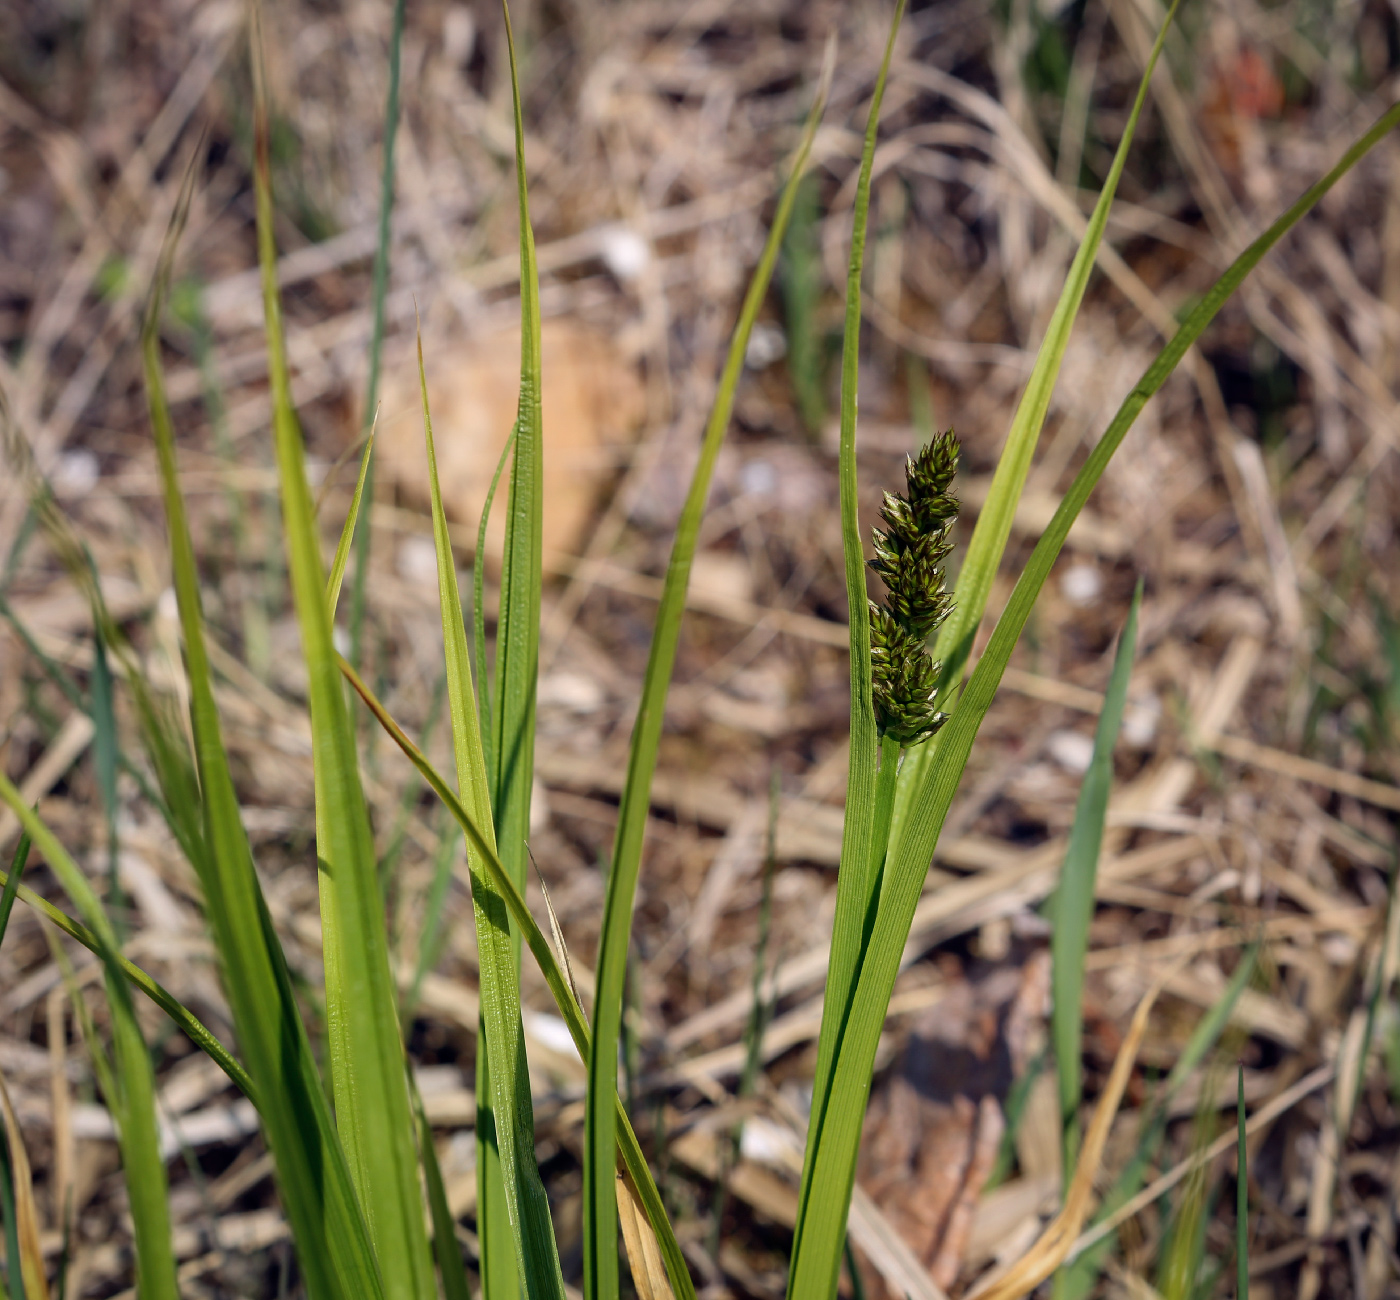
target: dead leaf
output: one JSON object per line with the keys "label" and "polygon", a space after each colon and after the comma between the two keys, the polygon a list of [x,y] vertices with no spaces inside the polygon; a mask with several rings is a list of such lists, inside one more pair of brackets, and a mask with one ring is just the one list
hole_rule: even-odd
{"label": "dead leaf", "polygon": [[[563,320],[545,321],[542,332],[542,399],[544,438],[544,496],[543,539],[545,557],[577,554],[592,516],[596,496],[615,471],[616,449],[633,437],[644,415],[644,394],[636,370],[606,338]],[[450,348],[439,345],[428,348],[425,367],[442,495],[448,517],[475,529],[496,464],[516,419],[519,385],[519,330],[508,330],[463,341]],[[406,363],[386,368],[377,455],[379,466],[405,500],[426,508],[430,500],[417,368]],[[506,484],[504,478],[488,536],[488,555],[500,555],[504,531]]]}

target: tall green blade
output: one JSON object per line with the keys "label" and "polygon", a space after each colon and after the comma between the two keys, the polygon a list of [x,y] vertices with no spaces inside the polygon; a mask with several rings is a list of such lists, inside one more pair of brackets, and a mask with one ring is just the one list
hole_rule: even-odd
{"label": "tall green blade", "polygon": [[[477,934],[482,1031],[477,1052],[490,1060],[489,1090],[478,1085],[478,1143],[483,1132],[493,1136],[506,1215],[487,1225],[489,1236],[481,1235],[483,1277],[508,1275],[506,1287],[513,1290],[517,1270],[530,1297],[563,1297],[563,1279],[545,1191],[535,1162],[532,1108],[519,996],[518,965],[508,909],[490,878],[481,869],[479,852],[469,844],[468,857]],[[456,570],[440,488],[420,336],[418,358],[436,553],[447,688],[460,799],[496,855],[489,787]]]}
{"label": "tall green blade", "polygon": [[156,1116],[154,1076],[150,1056],[138,1023],[119,954],[116,932],[85,875],[7,777],[0,771],[0,798],[15,812],[25,832],[84,917],[96,940],[105,975],[105,990],[111,1014],[116,1068],[105,1092],[117,1129],[135,1239],[137,1279],[140,1294],[153,1300],[178,1300],[166,1177]]}
{"label": "tall green blade", "polygon": [[[581,1058],[587,1063],[591,1055],[591,1039],[587,1021],[567,972],[561,967],[553,949],[526,906],[523,896],[508,877],[490,842],[490,829],[479,824],[345,659],[340,660],[341,671],[383,727],[459,823],[480,868],[504,902],[542,972]],[[684,1258],[634,1132],[619,1099],[615,1098],[618,1121],[618,1151],[641,1197],[649,1221],[659,1241],[672,1287],[680,1300],[694,1300],[695,1294]]]}
{"label": "tall green blade", "polygon": [[277,279],[267,94],[263,67],[259,9],[254,6],[250,26],[250,54],[254,72],[255,198],[275,442],[288,564],[308,678],[316,793],[316,816],[330,1058],[338,1128],[389,1298],[428,1300],[436,1291],[420,1193],[414,1128],[405,1079],[393,981],[373,844],[344,691],[340,684],[327,607],[319,538],[305,471],[303,442],[290,390]]}
{"label": "tall green blade", "polygon": [[[533,774],[542,574],[543,453],[541,407],[541,348],[538,273],[528,201],[523,120],[515,44],[506,0],[501,0],[512,88],[520,252],[521,376],[508,503],[497,637],[490,780],[495,829],[503,867],[522,891],[526,880],[526,853]],[[492,1078],[500,1070],[512,1084],[524,1065],[523,1055],[502,1060],[493,1057],[489,1035],[478,1039],[478,1230],[480,1235],[483,1288],[488,1295],[506,1300],[516,1294],[511,1230],[507,1220],[504,1161],[493,1105],[500,1092]],[[511,933],[512,979],[519,983],[519,934]],[[531,1113],[527,1088],[520,1097],[524,1116]]]}
{"label": "tall green blade", "polygon": [[585,1117],[584,1186],[584,1292],[588,1300],[613,1300],[619,1289],[618,1227],[615,1180],[617,1056],[632,918],[652,783],[664,719],[666,698],[675,661],[690,572],[715,463],[726,434],[753,324],[768,288],[825,102],[825,78],[809,115],[765,245],[742,304],[672,548],[631,742],[627,776],[621,797],[599,945],[593,1027]]}
{"label": "tall green blade", "polygon": [[1030,558],[953,715],[937,741],[937,761],[921,771],[902,836],[892,847],[879,909],[836,1060],[822,1134],[803,1176],[813,1185],[806,1209],[823,1230],[806,1234],[792,1268],[789,1296],[804,1298],[832,1295],[837,1270],[828,1256],[839,1253],[865,1105],[879,1037],[912,919],[941,829],[978,730],[1023,627],[1074,520],[1143,406],[1156,392],[1250,270],[1344,174],[1400,120],[1400,105],[1395,105],[1346,153],[1338,164],[1239,256],[1195,307],[1129,394],[1069,489]]}
{"label": "tall green blade", "polygon": [[[1082,302],[1106,228],[1108,217],[1147,96],[1150,81],[1180,1],[1173,1],[1148,58],[1124,132],[1038,352],[1031,375],[1014,416],[985,501],[964,555],[956,586],[956,604],[937,637],[935,658],[941,661],[949,695],[960,680],[1001,561],[1077,313]],[[906,759],[897,799],[891,842],[896,844],[910,815],[911,802],[930,766],[938,762],[939,737],[911,750]]]}
{"label": "tall green blade", "polygon": [[145,379],[169,529],[174,583],[184,640],[198,785],[187,770],[183,754],[164,734],[156,710],[143,688],[136,691],[147,738],[183,843],[199,876],[241,1048],[257,1091],[264,1131],[276,1163],[279,1184],[309,1295],[316,1300],[385,1295],[378,1268],[295,998],[285,958],[273,930],[242,823],[221,732],[204,635],[197,568],[175,459],[174,438],[160,363],[159,320],[175,246],[195,177],[190,171],[166,242],[142,333]]}
{"label": "tall green blade", "polygon": [[[833,1064],[863,954],[880,868],[872,846],[877,798],[877,755],[882,751],[874,714],[869,606],[864,548],[859,520],[856,439],[862,285],[873,164],[881,104],[905,3],[898,1],[869,110],[855,199],[842,354],[839,469],[841,525],[849,624],[851,701],[848,779],[836,901],[804,1169],[810,1168],[823,1125]],[[802,1257],[813,1185],[804,1175],[795,1229],[794,1259]],[[894,761],[886,763],[880,794],[893,795]],[[834,1289],[841,1264],[840,1243],[831,1263],[830,1287]],[[897,745],[889,757],[897,762]]]}
{"label": "tall green blade", "polygon": [[1113,773],[1113,753],[1124,709],[1135,650],[1143,584],[1139,578],[1119,645],[1096,731],[1092,760],[1082,783],[1059,881],[1049,909],[1052,926],[1052,1033],[1058,1076],[1066,1187],[1074,1167],[1078,1144],[1078,1112],[1082,1097],[1082,1043],[1084,970],[1095,900],[1096,876]]}

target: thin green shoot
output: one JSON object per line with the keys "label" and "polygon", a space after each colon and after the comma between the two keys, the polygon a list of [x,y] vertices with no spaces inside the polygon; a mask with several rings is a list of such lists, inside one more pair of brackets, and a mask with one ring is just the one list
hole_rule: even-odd
{"label": "thin green shoot", "polygon": [[[489,839],[489,822],[479,823],[343,656],[339,661],[340,669],[375,718],[457,820],[467,839],[469,855],[505,903],[514,924],[535,959],[579,1053],[586,1065],[593,1047],[588,1022],[568,974],[530,912],[522,894],[507,875]],[[642,1200],[647,1217],[660,1243],[668,1277],[679,1300],[694,1300],[695,1290],[655,1182],[622,1104],[614,1092],[618,1150]],[[480,877],[474,873],[472,883],[474,890]]]}
{"label": "thin green shoot", "polygon": [[1078,1114],[1082,1098],[1082,1042],[1084,970],[1095,900],[1096,878],[1113,775],[1113,754],[1126,701],[1135,651],[1143,585],[1139,578],[1134,591],[1097,726],[1092,757],[1081,786],[1058,886],[1047,909],[1052,923],[1052,1039],[1056,1054],[1066,1187],[1075,1163],[1079,1141]]}
{"label": "thin green shoot", "polygon": [[22,832],[11,860],[2,891],[0,891],[0,945],[2,945],[24,869],[27,864],[32,841],[27,832]]}
{"label": "thin green shoot", "polygon": [[627,775],[622,791],[599,944],[593,1026],[595,1050],[588,1059],[589,1077],[585,1108],[584,1192],[584,1291],[586,1300],[615,1300],[619,1292],[618,1221],[615,1182],[616,1119],[612,1099],[616,1091],[618,1044],[630,937],[652,784],[664,721],[665,705],[676,658],[690,572],[714,469],[729,423],[751,332],[769,285],[824,106],[829,78],[824,75],[804,130],[766,241],[742,304],[673,543],[631,741]]}

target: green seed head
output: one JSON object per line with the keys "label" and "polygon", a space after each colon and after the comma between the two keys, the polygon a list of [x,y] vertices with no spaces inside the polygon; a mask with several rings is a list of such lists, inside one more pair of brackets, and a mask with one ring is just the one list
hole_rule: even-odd
{"label": "green seed head", "polygon": [[926,643],[952,610],[952,595],[947,589],[944,562],[951,549],[949,533],[959,505],[950,489],[958,462],[959,446],[951,430],[936,437],[906,464],[907,497],[886,493],[881,515],[886,527],[873,529],[874,558],[869,565],[886,584],[887,594],[883,606],[872,604],[871,642],[874,704],[879,730],[907,746],[930,737],[947,718],[933,706],[939,670],[926,649]]}

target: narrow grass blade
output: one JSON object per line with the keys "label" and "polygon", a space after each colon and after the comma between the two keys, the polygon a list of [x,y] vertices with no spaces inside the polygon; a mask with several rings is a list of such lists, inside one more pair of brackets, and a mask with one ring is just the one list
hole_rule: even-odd
{"label": "narrow grass blade", "polygon": [[[892,816],[898,745],[881,746],[874,715],[867,570],[859,515],[856,438],[862,286],[873,164],[882,101],[905,4],[900,0],[895,12],[869,110],[855,198],[842,356],[839,471],[841,527],[849,624],[851,689],[849,765],[840,867],[813,1093],[788,1292],[793,1299],[809,1293],[799,1288],[798,1260],[809,1266],[818,1257],[804,1246],[812,1210],[818,1210],[818,1232],[831,1231],[812,1198],[819,1193],[809,1176],[821,1138],[832,1073],[868,935],[873,900],[878,897],[880,867],[873,841],[877,802]],[[800,1286],[819,1296],[834,1291],[839,1275],[844,1229],[844,1214],[834,1239],[825,1244],[814,1272],[803,1272]],[[884,782],[877,777],[876,760],[885,749]],[[841,1195],[848,1201],[851,1189],[848,1184]]]}
{"label": "narrow grass blade", "polygon": [[9,867],[0,896],[0,945],[2,945],[19,886],[21,877],[27,863],[32,841],[27,833],[22,833]]}
{"label": "narrow grass blade", "polygon": [[[194,171],[189,172],[162,253],[142,332],[146,388],[169,527],[173,577],[184,641],[198,781],[178,744],[167,736],[150,694],[138,685],[136,696],[145,734],[185,848],[199,876],[240,1046],[256,1088],[264,1131],[275,1160],[282,1201],[291,1226],[307,1291],[313,1300],[384,1296],[383,1284],[297,1004],[285,958],[274,933],[246,837],[221,732],[204,634],[197,568],[175,459],[174,436],[160,361],[159,320],[175,248],[193,188]],[[315,602],[325,619],[322,585],[313,587]],[[345,704],[337,682],[333,693]]]}
{"label": "narrow grass blade", "polygon": [[[104,814],[108,871],[108,909],[115,917],[118,934],[125,929],[125,905],[122,896],[118,867],[119,855],[117,825],[117,777],[119,748],[117,739],[113,680],[102,626],[99,621],[94,630],[93,645],[93,669],[91,673],[93,734],[92,758]],[[97,568],[93,564],[94,582]]]}
{"label": "narrow grass blade", "polygon": [[1052,925],[1052,1038],[1056,1055],[1066,1176],[1073,1167],[1078,1141],[1078,1112],[1082,1097],[1082,1044],[1084,968],[1095,898],[1096,876],[1113,773],[1113,754],[1124,709],[1135,651],[1143,584],[1139,578],[1120,640],[1096,731],[1092,758],[1082,783],[1060,877],[1049,911]]}
{"label": "narrow grass blade", "polygon": [[486,537],[490,514],[501,478],[515,443],[514,427],[501,453],[484,502],[478,526],[472,573],[473,591],[472,610],[475,660],[472,666],[477,688],[479,727],[482,737],[487,773],[495,771],[493,753],[494,729],[490,680],[486,660],[485,610],[485,559]]}
{"label": "narrow grass blade", "polygon": [[[372,276],[372,325],[368,364],[367,390],[364,411],[378,417],[378,393],[385,322],[385,311],[390,267],[391,219],[394,202],[395,148],[398,127],[402,36],[405,17],[406,0],[395,0],[391,30],[377,240]],[[362,638],[372,536],[368,527],[359,535],[350,615],[351,660],[358,665],[362,662]],[[372,506],[374,494],[373,462],[368,448],[362,473],[366,511]]]}
{"label": "narrow grass blade", "polygon": [[6,1273],[9,1284],[8,1291],[1,1287],[6,1300],[12,1295],[19,1300],[25,1300],[25,1296],[12,1172],[7,1147],[0,1144],[0,1214],[3,1214],[6,1255]]}
{"label": "narrow grass blade", "polygon": [[333,622],[356,528],[358,518],[367,486],[378,419],[377,410],[374,422],[364,446],[356,483],[347,516],[333,561],[327,584],[326,601],[330,617]]}
{"label": "narrow grass blade", "polygon": [[345,694],[340,684],[327,607],[319,539],[305,470],[303,441],[290,390],[277,277],[268,110],[259,9],[254,4],[250,25],[250,56],[254,72],[255,200],[273,421],[287,557],[307,674],[311,716],[329,1047],[338,1128],[389,1298],[429,1300],[436,1290],[421,1201],[414,1130],[403,1068],[402,1046],[375,855]]}
{"label": "narrow grass blade", "polygon": [[[943,824],[974,741],[1019,636],[1072,524],[1137,416],[1243,279],[1284,234],[1371,148],[1400,121],[1398,103],[1347,151],[1337,165],[1243,252],[1194,307],[1125,400],[1070,487],[1031,556],[951,718],[936,741],[936,762],[925,764],[910,799],[907,824],[891,848],[880,906],[840,1046],[826,1110],[831,1122],[824,1128],[807,1176],[821,1192],[811,1198],[827,1228],[813,1239],[812,1250],[830,1253],[821,1243],[838,1236],[846,1214],[865,1104],[878,1041],[912,919]],[[829,1296],[836,1272],[828,1259],[814,1278],[801,1258],[795,1259],[790,1296]],[[799,1265],[810,1289],[799,1286]]]}
{"label": "narrow grass blade", "polygon": [[106,1098],[117,1125],[137,1252],[137,1272],[142,1295],[153,1300],[178,1300],[167,1196],[167,1183],[156,1119],[154,1077],[149,1053],[138,1023],[119,955],[116,933],[88,879],[33,810],[26,805],[17,788],[0,771],[0,798],[13,809],[23,828],[83,916],[97,940],[99,956],[103,964],[115,1052],[114,1073]]}
{"label": "narrow grass blade", "polygon": [[445,1300],[471,1300],[464,1262],[456,1237],[456,1227],[448,1202],[445,1186],[433,1141],[432,1131],[417,1088],[410,1075],[410,1084],[418,1127],[420,1156],[433,1232],[433,1246],[443,1293]]}
{"label": "narrow grass blade", "polygon": [[714,468],[729,422],[752,328],[768,288],[826,98],[825,77],[808,118],[766,242],[742,305],[671,551],[630,748],[628,770],[621,798],[598,951],[593,1033],[596,1049],[590,1057],[585,1120],[584,1185],[584,1293],[588,1300],[615,1300],[619,1285],[615,1173],[617,1056],[632,918],[652,783],[664,720],[665,704],[675,661],[689,577]]}
{"label": "narrow grass blade", "polygon": [[[1039,349],[1031,375],[1015,413],[984,504],[964,554],[956,586],[956,604],[940,631],[933,656],[943,664],[945,697],[951,701],[966,664],[1004,551],[1073,327],[1105,233],[1108,217],[1145,102],[1152,75],[1181,0],[1173,0],[1148,58],[1122,137]],[[912,800],[930,766],[943,760],[938,758],[939,736],[909,752],[897,801],[892,838],[896,842],[909,818]]]}
{"label": "narrow grass blade", "polygon": [[[478,1176],[487,1186],[479,1186],[479,1230],[485,1279],[507,1272],[512,1282],[483,1281],[483,1286],[511,1288],[516,1270],[530,1296],[563,1296],[563,1282],[546,1193],[535,1162],[533,1120],[520,1005],[518,968],[508,909],[494,885],[481,871],[478,852],[469,845],[468,855],[477,938],[483,1033],[477,1051],[491,1062],[485,1079],[478,1064]],[[454,559],[440,488],[420,335],[418,342],[418,360],[436,555],[446,680],[459,794],[496,855],[490,793]],[[497,1170],[503,1205],[492,1206],[484,1199],[497,1191],[486,1175]],[[499,1216],[484,1229],[499,1234],[490,1240],[482,1234],[481,1213]],[[509,1248],[505,1260],[487,1254]]]}
{"label": "narrow grass blade", "polygon": [[[513,110],[520,253],[521,372],[506,523],[496,647],[490,778],[495,830],[504,868],[516,887],[524,889],[527,868],[525,848],[532,795],[542,576],[543,444],[541,397],[541,337],[538,272],[528,199],[522,107],[517,56],[507,1],[501,3],[507,46]],[[503,1091],[498,1075],[517,1093],[519,1114],[532,1124],[529,1088],[519,1082],[526,1069],[523,1051],[499,1058],[489,1033],[479,1037],[477,1062],[478,1112],[478,1225],[483,1291],[505,1300],[517,1294],[508,1247],[513,1237],[516,1254],[521,1250],[518,1219],[505,1224],[510,1191],[505,1181],[521,1171],[508,1170],[492,1103]],[[519,935],[508,931],[512,981],[519,980]]]}
{"label": "narrow grass blade", "polygon": [[1247,1123],[1242,1063],[1237,1074],[1237,1126],[1238,1130],[1236,1192],[1236,1300],[1248,1300],[1249,1284],[1248,1242],[1249,1230]]}
{"label": "narrow grass blade", "polygon": [[[489,829],[479,825],[439,774],[345,659],[340,659],[341,671],[385,730],[457,820],[480,867],[509,909],[512,919],[534,957],[582,1059],[587,1063],[592,1053],[591,1037],[586,1017],[566,973],[525,903],[524,897],[509,878],[489,841]],[[618,1152],[638,1192],[649,1221],[658,1237],[672,1287],[680,1300],[695,1300],[695,1290],[658,1190],[622,1104],[615,1093]]]}
{"label": "narrow grass blade", "polygon": [[[236,1087],[257,1104],[253,1081],[244,1068],[213,1033],[173,995],[142,969],[119,954],[118,963],[127,981],[163,1010],[191,1041],[215,1061]],[[100,957],[102,944],[95,933],[25,886],[18,885],[16,895],[53,925]],[[12,874],[4,876],[3,887],[9,889]]]}

